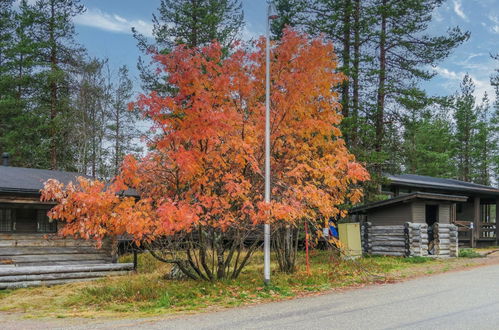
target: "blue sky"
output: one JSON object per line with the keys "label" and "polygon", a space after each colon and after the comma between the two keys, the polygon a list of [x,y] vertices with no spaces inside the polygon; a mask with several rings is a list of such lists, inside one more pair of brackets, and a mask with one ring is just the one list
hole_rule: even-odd
{"label": "blue sky", "polygon": [[[459,84],[466,72],[471,75],[476,85],[476,97],[480,100],[486,90],[492,99],[492,89],[489,83],[489,77],[492,72],[499,64],[491,59],[489,53],[499,53],[499,0],[448,0],[434,14],[434,20],[430,27],[431,31],[435,33],[443,33],[450,27],[458,25],[464,30],[468,30],[472,33],[470,40],[456,49],[450,57],[435,67],[438,75],[430,82],[423,85],[431,95],[451,95],[459,88]],[[138,85],[138,76],[136,68],[137,59],[140,54],[130,31],[133,25],[145,35],[151,35],[151,17],[159,5],[160,0],[81,0],[87,9],[84,14],[75,18],[78,41],[88,49],[89,55],[109,58],[112,67],[116,68],[124,64],[128,65]],[[246,23],[243,37],[248,38],[262,34],[265,30],[265,0],[243,0]]]}

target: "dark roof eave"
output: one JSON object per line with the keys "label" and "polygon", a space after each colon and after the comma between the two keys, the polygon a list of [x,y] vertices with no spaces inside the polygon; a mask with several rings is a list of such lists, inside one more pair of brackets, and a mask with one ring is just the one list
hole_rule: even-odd
{"label": "dark roof eave", "polygon": [[421,192],[417,192],[409,194],[400,196],[397,197],[360,206],[350,209],[350,213],[356,213],[372,209],[390,205],[404,202],[415,199],[424,199],[446,201],[461,202],[465,202],[468,198],[467,196],[453,195],[438,194]]}
{"label": "dark roof eave", "polygon": [[[499,196],[499,189],[494,187],[476,184],[452,179],[445,179],[415,175],[400,175],[384,174],[390,182],[392,184],[410,187],[417,187],[434,189],[466,192],[472,193],[476,193],[484,195]],[[449,182],[437,182],[431,180],[443,180]],[[409,177],[403,177],[405,176],[411,176]]]}

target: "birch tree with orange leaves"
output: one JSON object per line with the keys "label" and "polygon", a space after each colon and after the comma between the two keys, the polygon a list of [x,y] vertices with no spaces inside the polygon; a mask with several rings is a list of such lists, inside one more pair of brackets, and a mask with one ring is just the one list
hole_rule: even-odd
{"label": "birch tree with orange leaves", "polygon": [[[55,200],[58,204],[48,214],[66,224],[60,234],[99,240],[109,236],[127,234],[137,243],[146,246],[157,259],[176,265],[187,277],[212,281],[238,277],[253,252],[260,246],[259,229],[261,224],[267,221],[275,228],[298,228],[305,220],[322,224],[325,218],[346,216],[343,205],[358,203],[363,195],[357,184],[368,179],[368,173],[347,149],[338,127],[342,119],[335,89],[345,78],[337,72],[333,44],[321,39],[311,39],[292,30],[286,30],[281,40],[273,44],[271,64],[272,89],[271,108],[271,137],[272,203],[266,204],[263,199],[265,46],[264,38],[251,45],[236,45],[228,56],[217,42],[201,48],[178,47],[169,54],[155,57],[176,92],[168,98],[157,94],[141,95],[133,107],[138,107],[143,115],[153,121],[155,132],[149,145],[151,151],[143,158],[127,157],[112,185],[81,179],[77,184],[66,186],[52,180],[48,181],[42,193],[42,200]],[[126,189],[135,189],[140,198],[117,196]]]}

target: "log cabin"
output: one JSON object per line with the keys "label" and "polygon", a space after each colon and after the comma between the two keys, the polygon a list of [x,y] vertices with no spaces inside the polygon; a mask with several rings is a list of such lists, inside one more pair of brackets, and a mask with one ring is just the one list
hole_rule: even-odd
{"label": "log cabin", "polygon": [[3,154],[0,169],[0,289],[64,283],[74,281],[87,280],[109,275],[119,275],[127,273],[133,268],[133,264],[118,264],[115,249],[109,241],[103,244],[103,248],[97,248],[94,241],[71,238],[63,238],[57,235],[58,228],[61,224],[56,221],[50,221],[47,215],[48,210],[55,204],[40,201],[40,191],[43,187],[44,182],[51,178],[56,179],[65,184],[75,181],[81,174],[69,172],[17,167],[9,166],[8,154]]}
{"label": "log cabin", "polygon": [[[386,196],[385,200],[367,204],[353,208],[350,212],[355,220],[370,224],[364,228],[378,227],[378,231],[385,225],[385,232],[389,228],[400,228],[405,225],[406,229],[405,233],[407,237],[407,229],[415,226],[430,229],[430,236],[433,236],[432,228],[436,223],[444,232],[452,237],[455,229],[459,245],[475,247],[498,245],[499,231],[497,224],[499,220],[499,189],[494,187],[456,180],[409,174],[387,175],[388,183],[382,186],[382,193]],[[405,246],[406,250],[405,255],[410,254],[410,247],[406,238]],[[423,233],[424,237],[418,240],[424,240],[427,234]],[[402,253],[400,249],[396,253]],[[438,232],[434,232],[437,237]]]}

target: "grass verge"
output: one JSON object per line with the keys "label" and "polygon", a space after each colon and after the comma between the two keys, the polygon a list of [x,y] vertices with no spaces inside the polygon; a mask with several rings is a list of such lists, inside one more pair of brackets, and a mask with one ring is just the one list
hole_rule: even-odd
{"label": "grass verge", "polygon": [[[312,251],[311,262],[311,274],[307,274],[303,266],[295,274],[272,272],[272,285],[266,287],[262,285],[262,254],[256,254],[249,265],[237,280],[228,280],[215,283],[186,280],[165,280],[164,275],[169,271],[169,266],[158,262],[147,254],[139,256],[139,269],[137,273],[119,277],[109,277],[95,281],[45,287],[0,291],[0,311],[23,313],[24,317],[134,317],[149,316],[167,313],[192,312],[279,300],[322,292],[337,288],[355,287],[375,283],[387,283],[415,276],[443,272],[476,264],[477,260],[458,258],[449,259],[380,257],[365,257],[352,261],[338,259],[326,251]],[[299,255],[299,264],[303,265],[303,255]]]}

